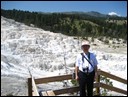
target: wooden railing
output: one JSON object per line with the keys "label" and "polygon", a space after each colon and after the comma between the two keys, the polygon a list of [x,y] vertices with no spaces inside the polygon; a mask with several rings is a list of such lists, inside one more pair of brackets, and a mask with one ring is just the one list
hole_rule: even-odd
{"label": "wooden railing", "polygon": [[[31,96],[39,96],[38,90],[36,86],[36,84],[41,84],[45,83],[54,82],[66,80],[71,80],[72,78],[72,74],[67,74],[69,75],[63,75],[51,77],[40,78],[34,79],[32,78],[34,77],[28,78],[28,95]],[[100,79],[101,75],[106,77],[109,78],[110,78],[125,84],[127,85],[127,80],[121,78],[114,75],[113,75],[101,70],[98,70],[98,75],[95,83],[94,84],[94,88],[96,88],[96,95],[100,95],[100,88],[103,88],[113,91],[127,95],[127,90],[120,89],[116,87],[110,86],[101,82],[100,83]],[[51,95],[53,96],[62,94],[69,93],[78,92],[79,90],[79,86],[74,86],[72,87],[68,87],[63,89],[48,91],[43,91],[42,94],[46,96],[50,96]]]}
{"label": "wooden railing", "polygon": [[[104,83],[100,82],[100,79],[101,77],[100,77],[101,75],[106,77],[109,78],[125,84],[127,85],[127,80],[123,79],[123,78],[121,78],[109,73],[107,73],[108,72],[102,71],[102,70],[98,70],[98,81],[100,83],[100,87],[99,88],[102,87],[102,88],[105,88],[109,90],[113,91],[127,95],[127,91],[113,86],[109,86],[109,85],[105,84]],[[98,91],[98,93],[101,91]],[[99,89],[100,90],[100,89]]]}
{"label": "wooden railing", "polygon": [[38,90],[34,79],[32,74],[29,68],[28,69],[30,76],[30,78],[28,78],[28,95],[31,96],[39,96]]}

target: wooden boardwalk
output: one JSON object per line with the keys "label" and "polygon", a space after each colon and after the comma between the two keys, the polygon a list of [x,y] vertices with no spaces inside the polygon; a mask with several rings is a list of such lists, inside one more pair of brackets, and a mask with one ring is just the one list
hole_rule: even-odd
{"label": "wooden boardwalk", "polygon": [[[68,75],[63,75],[50,77],[40,78],[34,79],[31,74],[31,78],[28,78],[28,95],[31,96],[39,96],[39,93],[36,85],[38,84],[42,84],[52,82],[56,82],[66,80],[71,80],[72,78],[72,74],[66,74]],[[127,90],[124,90],[116,87],[110,86],[101,82],[100,81],[101,75],[114,80],[118,81],[127,85],[127,80],[121,78],[106,72],[101,70],[98,70],[98,75],[96,79],[96,82],[94,84],[94,88],[96,88],[96,95],[100,95],[100,88],[103,88],[113,91],[127,95]],[[69,87],[60,89],[58,90],[43,91],[40,93],[44,96],[54,96],[62,94],[71,93],[78,92],[79,90],[79,86],[72,86],[74,87]]]}

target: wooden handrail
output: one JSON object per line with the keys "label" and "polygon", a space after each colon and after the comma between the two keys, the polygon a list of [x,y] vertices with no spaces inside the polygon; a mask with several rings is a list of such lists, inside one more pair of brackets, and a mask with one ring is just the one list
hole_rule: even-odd
{"label": "wooden handrail", "polygon": [[59,81],[72,79],[72,75],[70,74],[66,75],[63,75],[50,77],[41,78],[35,79],[35,83],[38,84],[46,83],[51,82]]}
{"label": "wooden handrail", "polygon": [[105,77],[110,78],[123,83],[126,84],[127,84],[127,80],[124,79],[116,76],[112,74],[110,74],[104,71],[100,70],[98,70],[98,74],[100,75],[107,76]]}
{"label": "wooden handrail", "polygon": [[35,96],[39,96],[38,90],[33,77],[32,76],[32,81],[33,93],[32,95]]}
{"label": "wooden handrail", "polygon": [[[55,94],[58,95],[68,93],[78,92],[79,90],[79,86],[74,86],[72,87],[68,87],[63,89],[55,90],[54,91]],[[98,83],[94,83],[94,88],[99,87],[101,85]]]}
{"label": "wooden handrail", "polygon": [[[54,82],[66,80],[71,80],[72,78],[72,74],[67,74],[69,75],[64,75],[49,77],[41,78],[33,79],[33,77],[28,79],[28,86],[29,84],[28,89],[28,93],[30,96],[34,95],[39,96],[39,94],[37,90],[36,84],[40,84],[45,83]],[[127,80],[121,78],[114,75],[108,73],[99,69],[98,71],[98,75],[96,81],[96,83],[94,83],[94,88],[96,88],[97,95],[98,94],[100,94],[100,87],[108,89],[114,91],[124,94],[128,95],[127,94],[127,91],[122,89],[120,89],[116,87],[110,86],[100,82],[100,78],[101,74],[103,76],[107,76],[105,77],[110,78],[123,83],[126,84],[127,84]],[[55,94],[56,95],[62,94],[69,93],[77,92],[79,89],[78,85],[77,87],[68,87],[64,89],[57,90],[53,90],[53,91]],[[32,90],[30,89],[33,87],[34,94],[31,94]]]}
{"label": "wooden handrail", "polygon": [[110,90],[120,93],[127,95],[127,91],[122,89],[120,89],[116,87],[110,86],[103,83],[100,83],[100,87],[105,88],[109,90]]}
{"label": "wooden handrail", "polygon": [[28,96],[32,96],[32,78],[28,78]]}
{"label": "wooden handrail", "polygon": [[33,77],[29,78],[28,79],[28,96],[39,96],[38,90]]}
{"label": "wooden handrail", "polygon": [[101,88],[105,88],[109,90],[110,90],[124,94],[127,94],[127,91],[116,87],[110,86],[106,84],[100,82],[100,77],[101,75],[107,77],[105,78],[110,78],[117,81],[121,82],[125,84],[127,84],[127,80],[124,79],[116,76],[112,74],[110,74],[107,72],[103,71],[99,69],[98,68],[98,73],[97,82],[101,84],[99,85],[101,86],[97,88],[96,93],[99,94],[100,94],[100,90],[99,92],[100,89],[98,88],[103,87]]}

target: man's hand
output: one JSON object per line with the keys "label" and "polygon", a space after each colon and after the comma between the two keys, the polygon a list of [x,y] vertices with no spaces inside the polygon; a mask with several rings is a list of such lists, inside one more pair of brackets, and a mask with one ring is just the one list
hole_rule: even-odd
{"label": "man's hand", "polygon": [[77,74],[75,79],[78,81],[79,79],[78,75]]}

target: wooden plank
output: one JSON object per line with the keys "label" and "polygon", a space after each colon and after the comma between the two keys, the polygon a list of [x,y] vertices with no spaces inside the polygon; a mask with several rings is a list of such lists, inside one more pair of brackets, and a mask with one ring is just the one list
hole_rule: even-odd
{"label": "wooden plank", "polygon": [[32,96],[32,78],[28,78],[28,96]]}
{"label": "wooden plank", "polygon": [[96,83],[98,82],[94,83],[94,88],[96,88],[100,87],[100,83]]}
{"label": "wooden plank", "polygon": [[35,83],[38,84],[46,83],[51,82],[53,82],[65,80],[72,79],[72,75],[70,74],[66,75],[64,75],[51,77],[48,77],[35,79]]}
{"label": "wooden plank", "polygon": [[100,95],[100,76],[99,73],[96,77],[96,81],[98,84],[98,86],[96,88],[96,95]]}
{"label": "wooden plank", "polygon": [[120,89],[116,87],[110,86],[103,83],[100,83],[100,85],[102,88],[106,88],[106,89],[120,93],[125,94],[127,95],[127,91],[122,89]]}
{"label": "wooden plank", "polygon": [[48,96],[55,96],[55,93],[52,91],[47,91]]}
{"label": "wooden plank", "polygon": [[37,93],[33,91],[32,94],[32,96],[38,96]]}
{"label": "wooden plank", "polygon": [[32,76],[32,84],[33,92],[33,96],[39,96],[39,94],[34,80]]}
{"label": "wooden plank", "polygon": [[[35,96],[39,96],[39,94],[37,90],[36,84],[39,84],[51,82],[55,82],[59,81],[72,79],[72,74],[68,74],[68,75],[52,76],[54,77],[39,78],[34,80],[33,78],[31,79],[30,77],[28,80],[28,93],[30,97],[32,92],[31,88],[32,90],[31,86],[32,88],[31,83],[33,86],[34,94]],[[75,87],[70,87],[63,89],[51,91],[43,92],[43,95],[50,96],[48,95],[52,96],[68,93],[78,92],[79,90],[79,86]],[[99,82],[99,78],[98,80],[95,84],[94,82],[94,88],[100,87],[108,89],[114,91],[125,94],[127,95],[127,91],[120,89],[119,88],[110,86]],[[98,70],[98,74],[99,76],[102,75],[107,77],[118,81],[123,83],[127,84],[127,80],[120,78],[116,76],[100,70]],[[99,91],[98,89],[98,91],[97,94]]]}
{"label": "wooden plank", "polygon": [[56,90],[54,90],[55,95],[58,95],[68,93],[78,92],[79,91],[79,87],[78,86],[76,87],[71,87],[62,89]]}
{"label": "wooden plank", "polygon": [[[79,86],[75,86],[77,87],[70,87],[63,89],[58,90],[54,90],[55,95],[58,95],[68,93],[78,92],[79,90]],[[94,88],[99,87],[100,87],[100,83],[94,83]]]}
{"label": "wooden plank", "polygon": [[[55,95],[58,95],[68,93],[72,93],[80,91],[79,90],[79,86],[75,86],[77,87],[69,87],[64,89],[54,90]],[[94,88],[101,86],[100,85],[100,83],[94,83]]]}
{"label": "wooden plank", "polygon": [[123,83],[126,84],[127,84],[127,80],[124,79],[116,76],[108,73],[104,71],[99,70],[99,74],[110,78]]}
{"label": "wooden plank", "polygon": [[43,96],[48,96],[47,93],[48,92],[41,92]]}

